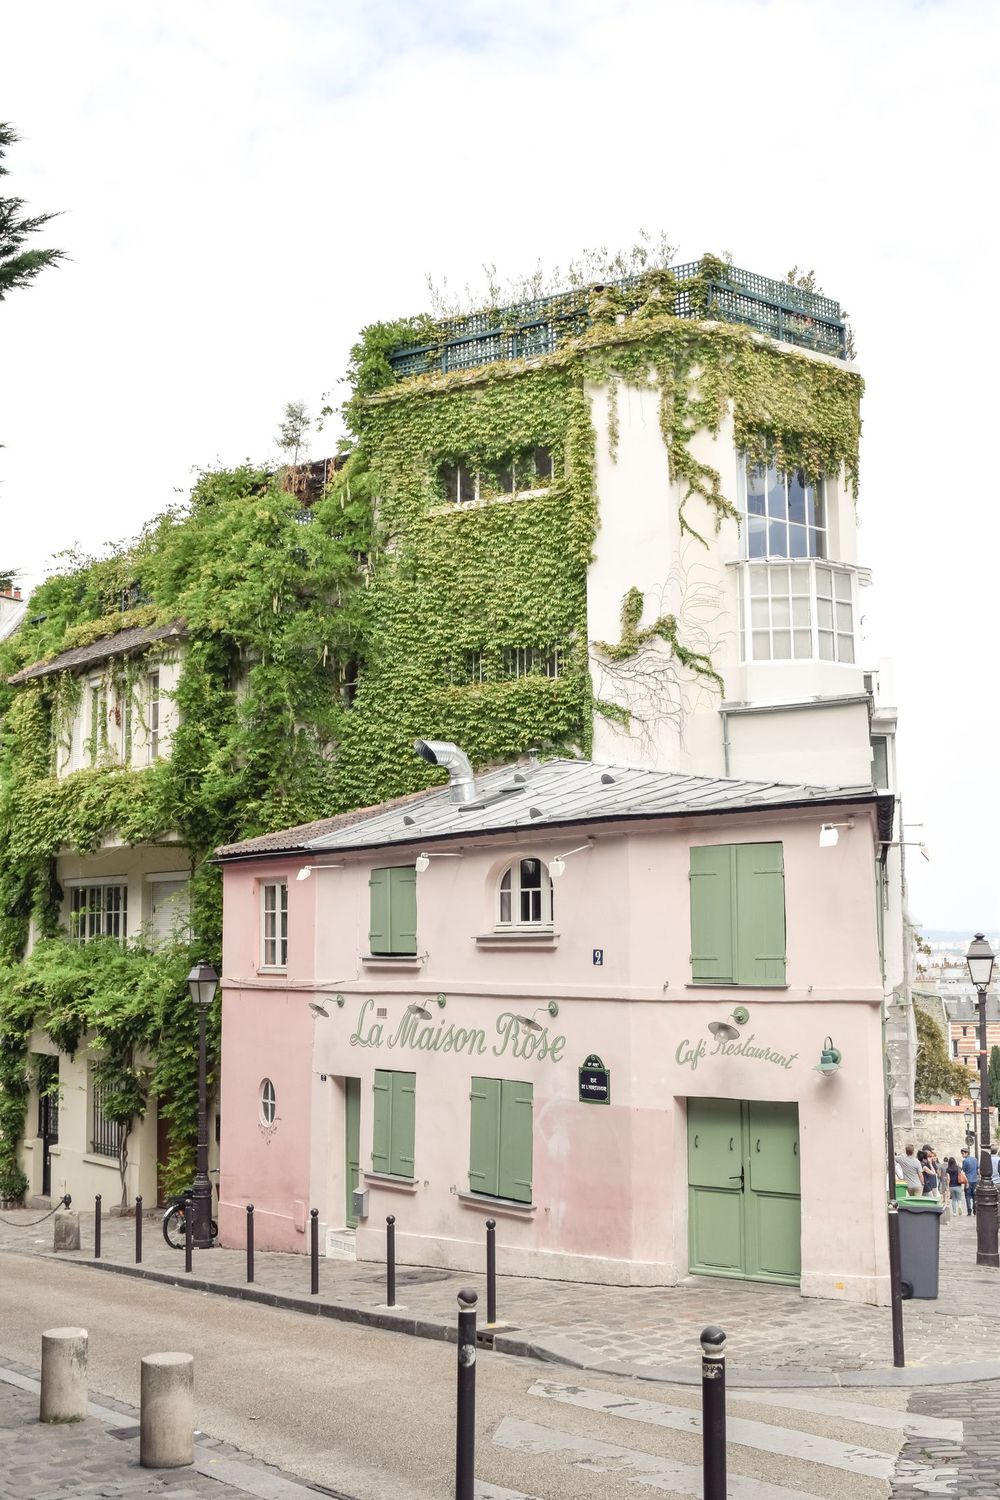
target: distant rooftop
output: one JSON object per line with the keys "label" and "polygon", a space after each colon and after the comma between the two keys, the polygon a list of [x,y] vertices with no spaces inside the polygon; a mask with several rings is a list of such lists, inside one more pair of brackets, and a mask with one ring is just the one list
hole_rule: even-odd
{"label": "distant rooftop", "polygon": [[[603,285],[586,287],[498,309],[492,308],[442,322],[439,341],[394,349],[388,359],[396,380],[432,371],[440,373],[471,368],[498,361],[520,359],[551,353],[568,339],[585,333],[592,324],[595,299],[608,291],[618,294],[627,314],[647,302],[656,276],[648,272]],[[678,289],[663,310],[677,317],[745,324],[776,340],[799,345],[840,359],[847,359],[847,330],[840,304],[830,298],[714,260],[688,263],[669,268]]]}

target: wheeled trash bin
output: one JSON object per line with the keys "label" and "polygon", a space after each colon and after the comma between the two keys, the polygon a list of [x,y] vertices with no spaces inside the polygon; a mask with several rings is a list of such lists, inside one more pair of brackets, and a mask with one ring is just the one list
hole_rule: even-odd
{"label": "wheeled trash bin", "polygon": [[923,1299],[936,1299],[939,1294],[939,1247],[941,1218],[945,1209],[933,1198],[918,1198],[912,1197],[898,1202],[900,1249],[900,1264],[902,1296]]}

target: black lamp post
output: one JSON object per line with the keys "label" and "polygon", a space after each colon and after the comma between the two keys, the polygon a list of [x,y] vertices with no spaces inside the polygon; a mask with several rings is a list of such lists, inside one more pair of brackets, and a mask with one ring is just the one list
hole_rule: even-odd
{"label": "black lamp post", "polygon": [[188,987],[199,1014],[198,1133],[197,1139],[196,1172],[192,1194],[192,1237],[194,1246],[201,1249],[210,1248],[213,1243],[211,1227],[211,1185],[208,1173],[207,1065],[206,1046],[206,1016],[215,996],[218,985],[218,977],[211,965],[203,962],[196,965],[188,974]]}
{"label": "black lamp post", "polygon": [[980,1154],[979,1175],[975,1196],[977,1224],[977,1264],[1000,1268],[1000,1250],[998,1242],[998,1192],[993,1180],[992,1156],[989,1141],[989,1092],[987,1078],[987,1034],[986,999],[996,955],[982,933],[976,933],[966,957],[969,974],[978,996],[980,1120]]}

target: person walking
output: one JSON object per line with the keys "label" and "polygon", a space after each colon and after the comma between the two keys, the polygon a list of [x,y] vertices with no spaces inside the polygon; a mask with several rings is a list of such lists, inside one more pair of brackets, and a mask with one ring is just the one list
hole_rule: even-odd
{"label": "person walking", "polygon": [[954,1156],[947,1158],[945,1171],[950,1199],[952,1217],[959,1217],[964,1196],[964,1184],[962,1180],[965,1175]]}
{"label": "person walking", "polygon": [[975,1190],[978,1179],[978,1161],[970,1146],[962,1162],[962,1167],[966,1178],[965,1193],[967,1215],[975,1215]]}
{"label": "person walking", "polygon": [[908,1195],[913,1196],[921,1196],[923,1192],[923,1177],[920,1163],[917,1159],[915,1145],[907,1144],[903,1155],[897,1158],[897,1165],[899,1173],[906,1184]]}
{"label": "person walking", "polygon": [[917,1153],[922,1172],[922,1190],[923,1196],[934,1196],[937,1192],[937,1175],[930,1154],[925,1148]]}

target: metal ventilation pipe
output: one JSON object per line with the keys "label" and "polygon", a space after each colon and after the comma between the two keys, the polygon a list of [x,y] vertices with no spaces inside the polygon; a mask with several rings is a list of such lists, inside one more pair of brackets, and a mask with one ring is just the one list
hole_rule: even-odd
{"label": "metal ventilation pipe", "polygon": [[445,766],[449,775],[451,800],[455,803],[465,805],[473,803],[478,797],[472,766],[466,754],[453,742],[417,739],[414,743],[414,748],[419,756],[430,764]]}

